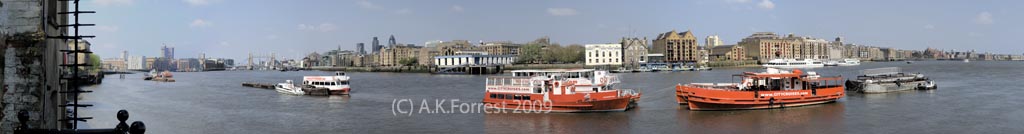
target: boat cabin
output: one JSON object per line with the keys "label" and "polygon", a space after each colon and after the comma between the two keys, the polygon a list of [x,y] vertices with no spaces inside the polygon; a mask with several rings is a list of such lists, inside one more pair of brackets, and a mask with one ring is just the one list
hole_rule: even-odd
{"label": "boat cabin", "polygon": [[800,90],[842,87],[842,77],[822,77],[814,72],[809,72],[805,74],[800,70],[787,71],[771,68],[769,68],[767,72],[761,73],[746,72],[745,74],[734,75],[734,77],[742,77],[743,79],[741,85],[736,86],[740,90],[758,90],[762,91],[781,90]]}

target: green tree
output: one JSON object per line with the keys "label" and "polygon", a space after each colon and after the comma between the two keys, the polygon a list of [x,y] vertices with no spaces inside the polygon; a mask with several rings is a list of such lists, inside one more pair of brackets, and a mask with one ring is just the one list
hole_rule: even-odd
{"label": "green tree", "polygon": [[95,54],[89,54],[89,58],[88,62],[91,66],[87,68],[87,72],[92,73],[97,73],[101,70],[102,66],[102,62],[101,57]]}
{"label": "green tree", "polygon": [[401,64],[405,66],[412,66],[416,64],[417,62],[418,64],[418,59],[416,58],[404,58],[399,60],[399,64]]}
{"label": "green tree", "polygon": [[520,48],[518,57],[517,62],[518,63],[522,64],[523,63],[533,63],[537,60],[538,60],[541,55],[542,46],[538,44],[529,44],[525,45]]}
{"label": "green tree", "polygon": [[579,45],[571,45],[569,46],[560,48],[560,50],[558,50],[557,57],[558,61],[564,63],[576,63],[582,60],[584,56],[585,52],[585,48],[583,46]]}

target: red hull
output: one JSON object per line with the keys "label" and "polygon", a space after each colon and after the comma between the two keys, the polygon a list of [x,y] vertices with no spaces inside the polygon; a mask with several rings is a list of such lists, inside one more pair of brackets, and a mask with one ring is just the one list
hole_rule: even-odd
{"label": "red hull", "polygon": [[[583,96],[586,94],[560,95],[552,95],[551,102],[543,102],[543,94],[522,94],[522,96],[528,96],[532,99],[524,99],[518,100],[514,99],[484,98],[483,101],[489,109],[497,109],[509,111],[524,111],[547,112],[595,112],[618,111],[624,111],[634,107],[640,96],[629,96],[617,97],[615,92],[610,92],[608,93],[592,93],[591,96],[596,99],[585,100]],[[487,96],[491,96],[491,93],[487,93]],[[504,94],[502,93],[494,93],[497,94]],[[603,96],[609,96],[607,98]]]}
{"label": "red hull", "polygon": [[349,95],[350,91],[350,89],[343,89],[341,90],[329,90],[329,94],[332,95]]}
{"label": "red hull", "polygon": [[682,94],[677,94],[677,99],[683,99],[686,101],[680,101],[680,104],[687,104],[690,110],[732,110],[755,109],[764,109],[803,106],[833,102],[844,96],[846,96],[842,87],[838,87],[817,89],[817,91],[807,90],[771,91],[760,91],[756,93],[752,91],[726,90],[716,89],[707,89],[684,86],[678,86]]}

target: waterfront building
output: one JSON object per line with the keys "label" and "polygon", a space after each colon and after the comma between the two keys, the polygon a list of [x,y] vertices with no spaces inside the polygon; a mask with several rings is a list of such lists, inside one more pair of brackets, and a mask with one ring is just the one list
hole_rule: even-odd
{"label": "waterfront building", "polygon": [[590,66],[600,66],[605,65],[618,66],[622,65],[622,44],[584,44],[585,50],[585,65]]}
{"label": "waterfront building", "polygon": [[126,69],[131,70],[144,70],[148,69],[145,58],[147,57],[143,56],[129,56],[129,57],[126,61]]}
{"label": "waterfront building", "polygon": [[401,60],[418,60],[417,58],[419,51],[422,47],[410,45],[395,45],[394,47],[390,47],[384,48],[378,56],[377,61],[378,66],[405,66],[401,64]]}
{"label": "waterfront building", "polygon": [[711,53],[709,56],[711,61],[729,61],[746,60],[747,58],[745,51],[743,47],[738,45],[720,45],[722,46],[717,46],[711,49]]}
{"label": "waterfront building", "polygon": [[521,45],[510,43],[512,42],[489,42],[481,45],[480,48],[492,55],[518,55],[519,53],[519,49]]}
{"label": "waterfront building", "polygon": [[772,32],[757,32],[741,40],[738,44],[739,45],[745,48],[745,53],[748,57],[752,59],[757,60],[764,62],[772,59],[783,58],[796,58],[794,49],[795,43],[791,40],[787,40],[779,36]]}
{"label": "waterfront building", "polygon": [[724,45],[722,41],[721,40],[718,35],[709,35],[711,36],[707,36],[705,40],[705,44],[707,48],[713,48],[719,46]]}
{"label": "waterfront building", "polygon": [[102,59],[102,64],[101,69],[105,71],[124,71],[126,68],[125,60],[121,58],[108,58],[103,60]]}
{"label": "waterfront building", "polygon": [[[91,44],[89,41],[85,40],[78,40],[78,48],[75,48],[75,43],[72,41],[68,41],[67,44],[67,48],[78,51],[91,51]],[[68,59],[76,59],[74,60],[78,62],[75,64],[88,64],[90,57],[91,59],[90,54],[84,53],[80,53],[65,57],[63,58]],[[66,64],[70,64],[69,61],[65,61]],[[78,67],[81,68],[86,68],[84,67]]]}
{"label": "waterfront building", "polygon": [[624,37],[619,41],[622,45],[622,64],[624,68],[631,69],[637,69],[643,64],[648,63],[648,48],[647,41],[646,37],[642,39],[640,38],[630,38]]}
{"label": "waterfront building", "polygon": [[474,66],[496,66],[509,65],[513,64],[516,60],[517,56],[513,55],[497,55],[475,54],[462,54],[458,55],[435,56],[432,61],[434,61],[433,65],[437,67],[451,67]]}
{"label": "waterfront building", "polygon": [[700,57],[699,53],[698,44],[694,36],[690,30],[680,33],[679,33],[674,30],[666,33],[659,34],[657,38],[654,39],[652,51],[655,53],[665,54],[665,62],[697,62]]}

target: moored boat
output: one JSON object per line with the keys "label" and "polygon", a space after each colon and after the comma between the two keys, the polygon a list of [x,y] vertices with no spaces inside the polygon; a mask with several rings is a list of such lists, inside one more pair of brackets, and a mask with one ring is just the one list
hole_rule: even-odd
{"label": "moored boat", "polygon": [[833,102],[845,96],[845,92],[841,83],[842,77],[822,77],[814,72],[809,72],[805,74],[800,70],[786,71],[773,68],[768,68],[766,72],[758,73],[748,72],[734,76],[742,77],[741,83],[694,83],[676,86],[677,93],[676,98],[678,103],[687,105],[690,110],[725,110],[758,109],[777,108],[818,104]]}
{"label": "moored boat", "polygon": [[856,59],[844,59],[839,61],[838,62],[837,66],[853,66],[860,65],[860,60]]}
{"label": "moored boat", "polygon": [[173,78],[173,73],[172,75],[169,71],[165,71],[156,75],[151,78],[154,81],[169,82],[173,82],[177,81]]}
{"label": "moored boat", "polygon": [[325,88],[329,90],[329,95],[348,95],[351,89],[349,84],[350,78],[343,72],[335,72],[335,75],[331,76],[303,76],[303,85],[310,86],[316,88]]}
{"label": "moored boat", "polygon": [[589,112],[612,111],[624,111],[636,106],[637,101],[639,101],[641,94],[631,89],[619,89],[615,86],[620,82],[617,77],[604,71],[597,71],[589,69],[552,69],[548,70],[512,70],[513,76],[509,77],[505,76],[488,77],[486,81],[486,87],[483,101],[488,109],[515,110],[531,110],[547,112]]}
{"label": "moored boat", "polygon": [[295,85],[292,81],[293,80],[286,80],[286,82],[284,83],[277,83],[279,84],[275,85],[275,89],[277,92],[282,93],[294,95],[304,95],[306,94],[302,89],[301,87]]}
{"label": "moored boat", "polygon": [[764,64],[762,64],[763,67],[772,68],[806,68],[823,67],[824,63],[820,61],[812,59],[773,59]]}
{"label": "moored boat", "polygon": [[916,89],[935,89],[936,87],[934,82],[922,74],[916,73],[906,73],[900,72],[900,68],[896,67],[890,67],[888,68],[881,68],[862,70],[860,76],[858,76],[856,80],[848,80],[846,83],[847,90],[855,91],[865,93],[882,93],[911,90]]}

